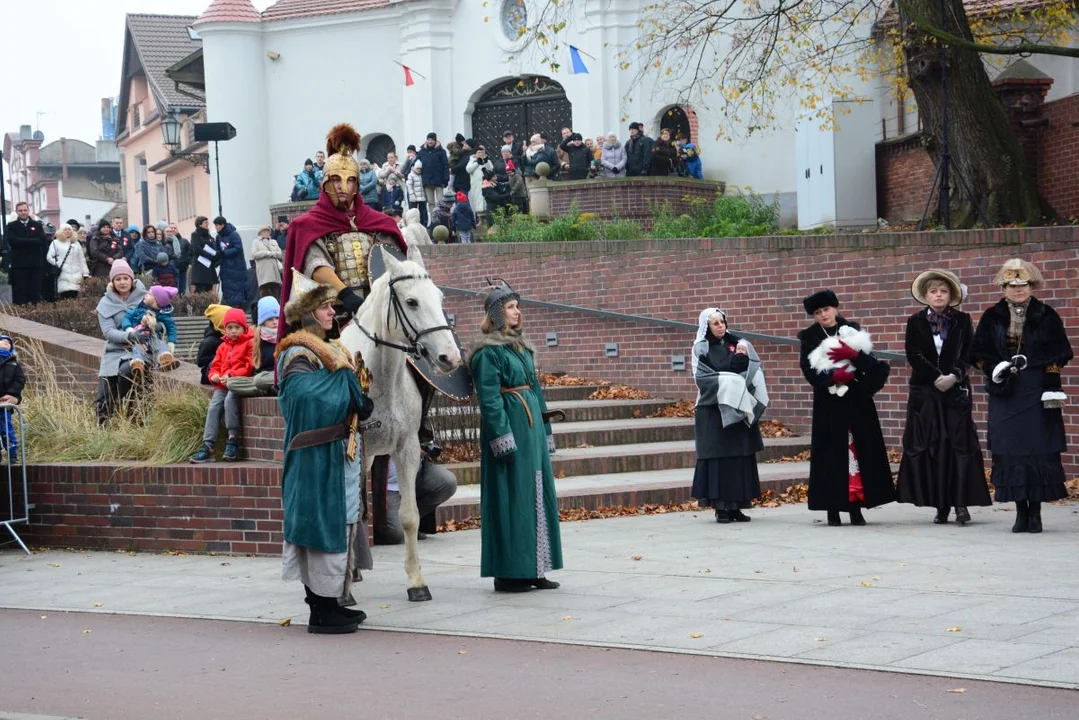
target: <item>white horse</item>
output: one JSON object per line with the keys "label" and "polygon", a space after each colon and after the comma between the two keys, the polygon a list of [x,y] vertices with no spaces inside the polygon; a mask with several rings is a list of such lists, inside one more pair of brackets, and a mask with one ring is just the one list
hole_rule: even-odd
{"label": "white horse", "polygon": [[406,353],[417,352],[427,357],[435,368],[444,373],[453,372],[463,361],[442,307],[443,295],[428,275],[418,249],[412,245],[404,262],[379,249],[387,271],[373,282],[368,296],[353,320],[342,329],[340,340],[351,353],[360,352],[371,375],[370,396],[374,404],[374,412],[364,433],[365,473],[369,475],[374,457],[388,454],[395,460],[400,496],[400,520],[406,543],[405,567],[408,577],[408,598],[412,601],[431,600],[431,594],[422,577],[417,547],[419,518],[414,481],[420,466],[421,452],[418,437],[422,411],[421,396],[406,361]]}

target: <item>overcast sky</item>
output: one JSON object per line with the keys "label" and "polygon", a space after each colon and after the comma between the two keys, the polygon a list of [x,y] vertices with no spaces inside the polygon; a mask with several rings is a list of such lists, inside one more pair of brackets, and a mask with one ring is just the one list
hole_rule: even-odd
{"label": "overcast sky", "polygon": [[[17,132],[21,124],[28,124],[43,131],[47,143],[62,136],[92,143],[101,137],[100,98],[119,96],[126,13],[198,15],[209,6],[211,0],[33,0],[16,12],[16,0],[0,0],[0,20],[5,28],[3,35],[3,85],[0,89],[0,132]],[[254,6],[262,11],[275,0],[252,0]]]}

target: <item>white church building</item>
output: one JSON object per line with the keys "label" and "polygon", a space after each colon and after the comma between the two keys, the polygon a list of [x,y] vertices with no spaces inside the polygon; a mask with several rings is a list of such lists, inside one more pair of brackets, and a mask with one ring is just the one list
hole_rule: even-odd
{"label": "white church building", "polygon": [[[363,136],[362,152],[375,163],[391,148],[402,156],[408,144],[420,145],[432,130],[445,145],[458,132],[498,148],[504,131],[513,130],[519,139],[544,130],[554,139],[565,124],[588,138],[614,131],[624,142],[630,121],[641,121],[654,138],[662,126],[685,130],[700,149],[707,178],[768,195],[779,192],[788,221],[792,220],[798,175],[794,126],[754,137],[716,140],[719,118],[676,103],[678,99],[663,87],[633,82],[633,69],[619,70],[618,50],[635,42],[641,8],[654,0],[585,0],[566,38],[583,52],[588,74],[570,74],[568,52],[557,75],[527,53],[508,61],[521,47],[517,32],[533,3],[528,0],[281,0],[260,13],[246,0],[215,0],[192,26],[202,42],[208,122],[231,122],[237,137],[220,145],[221,195],[225,214],[247,238],[269,220],[268,205],[288,200],[294,176],[324,143],[327,130],[337,122],[351,122]],[[868,136],[860,143],[871,174],[874,137]],[[412,69],[414,84],[406,87],[403,65]]]}

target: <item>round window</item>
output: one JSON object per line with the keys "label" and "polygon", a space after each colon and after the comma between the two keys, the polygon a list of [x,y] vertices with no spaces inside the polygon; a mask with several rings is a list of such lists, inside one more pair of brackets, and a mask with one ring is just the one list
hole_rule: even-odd
{"label": "round window", "polygon": [[527,25],[527,10],[525,4],[525,0],[504,0],[502,5],[501,16],[501,22],[503,31],[507,38],[514,41],[518,40],[524,33]]}

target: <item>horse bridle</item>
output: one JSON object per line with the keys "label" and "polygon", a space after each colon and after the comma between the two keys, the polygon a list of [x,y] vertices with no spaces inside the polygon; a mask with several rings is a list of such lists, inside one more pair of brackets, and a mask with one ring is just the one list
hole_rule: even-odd
{"label": "horse bridle", "polygon": [[404,311],[394,286],[398,281],[428,279],[430,275],[408,275],[389,279],[390,302],[387,307],[386,324],[389,325],[391,309],[398,325],[403,329],[409,345],[398,344],[382,339],[362,326],[355,315],[351,321],[371,340],[377,345],[393,348],[409,354],[418,354],[428,358],[428,352],[426,346],[421,342],[421,338],[428,334],[444,330],[453,330],[448,324],[418,330],[408,318]]}

